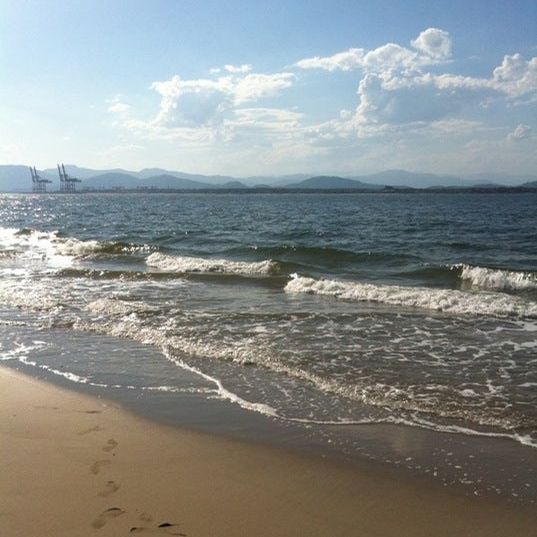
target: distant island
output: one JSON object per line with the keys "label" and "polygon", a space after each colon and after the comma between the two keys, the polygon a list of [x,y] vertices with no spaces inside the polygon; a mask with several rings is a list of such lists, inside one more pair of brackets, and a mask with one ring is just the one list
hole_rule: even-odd
{"label": "distant island", "polygon": [[[70,165],[66,165],[68,175],[81,179],[78,191],[83,192],[224,192],[383,192],[528,192],[537,191],[537,176],[503,176],[496,174],[479,174],[467,177],[461,177],[412,172],[401,170],[389,170],[373,174],[349,177],[343,177],[335,175],[315,175],[301,174],[281,176],[255,176],[238,179],[230,176],[216,175],[206,176],[153,168],[135,172],[122,169],[98,170]],[[33,188],[29,167],[24,165],[0,165],[0,192],[29,192]],[[59,179],[56,169],[36,170],[41,177],[50,181],[48,191],[54,192],[59,190]]]}

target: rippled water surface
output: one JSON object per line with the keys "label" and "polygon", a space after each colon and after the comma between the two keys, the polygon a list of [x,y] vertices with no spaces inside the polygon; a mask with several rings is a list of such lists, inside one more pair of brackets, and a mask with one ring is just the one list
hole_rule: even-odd
{"label": "rippled water surface", "polygon": [[[247,409],[292,422],[317,424],[399,423],[422,428],[509,439],[537,448],[537,195],[388,194],[247,194],[89,195],[3,195],[0,199],[0,298],[2,339],[1,358],[49,371],[72,382],[174,393],[189,390],[232,401]],[[45,353],[53,330],[103,335],[103,352],[93,357]],[[163,351],[144,363],[112,351],[109,336],[125,338]],[[185,382],[185,370],[199,379],[199,383]]]}

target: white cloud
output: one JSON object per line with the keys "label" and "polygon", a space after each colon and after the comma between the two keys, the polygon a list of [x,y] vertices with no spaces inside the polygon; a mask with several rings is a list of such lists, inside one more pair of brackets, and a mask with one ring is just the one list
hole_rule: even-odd
{"label": "white cloud", "polygon": [[427,28],[415,39],[410,42],[415,51],[394,43],[388,43],[368,51],[362,48],[353,48],[325,57],[317,56],[300,60],[295,65],[302,69],[323,69],[329,71],[362,69],[368,72],[375,72],[391,70],[418,70],[422,66],[445,62],[451,56],[451,39],[448,32],[435,28]]}
{"label": "white cloud", "polygon": [[234,81],[232,89],[230,90],[234,97],[235,103],[239,104],[250,101],[255,101],[264,97],[270,97],[278,95],[282,90],[291,86],[294,76],[292,73],[277,73],[273,74],[249,74],[244,77]]}
{"label": "white cloud", "polygon": [[296,66],[302,69],[323,69],[329,71],[333,71],[338,70],[347,71],[359,68],[363,65],[363,59],[365,55],[364,49],[358,48],[352,48],[346,51],[338,53],[332,56],[324,57],[317,56],[301,60],[296,63]]}
{"label": "white cloud", "polygon": [[251,71],[253,67],[249,64],[235,65],[228,64],[224,66],[224,68],[227,72],[235,74],[240,73],[246,73]]}
{"label": "white cloud", "polygon": [[493,79],[496,84],[496,87],[512,96],[518,96],[537,92],[537,57],[534,57],[527,61],[519,54],[505,55],[502,64],[493,70]]}
{"label": "white cloud", "polygon": [[160,109],[154,120],[155,124],[171,127],[182,126],[190,127],[210,124],[221,120],[225,112],[241,104],[279,95],[282,90],[291,86],[295,75],[291,73],[276,73],[272,74],[250,73],[241,75],[227,75],[212,79],[199,79],[185,80],[176,75],[168,80],[154,82],[150,87],[161,95]]}
{"label": "white cloud", "polygon": [[515,129],[515,130],[507,135],[507,140],[511,142],[519,142],[523,140],[527,139],[531,137],[531,132],[532,130],[530,126],[523,124],[519,124]]}
{"label": "white cloud", "polygon": [[397,124],[417,122],[429,122],[441,119],[452,113],[456,112],[461,106],[461,96],[455,93],[447,95],[439,91],[432,80],[424,84],[422,80],[413,81],[409,80],[410,84],[399,84],[390,86],[390,81],[386,82],[379,74],[367,74],[360,82],[358,92],[360,101],[356,114],[356,119],[359,124],[369,123],[380,124],[386,123],[391,124]]}
{"label": "white cloud", "polygon": [[451,55],[451,39],[447,31],[435,28],[428,28],[420,33],[416,39],[411,41],[411,46],[432,58],[440,60],[447,60]]}
{"label": "white cloud", "polygon": [[410,70],[416,69],[419,63],[417,53],[393,43],[389,43],[368,52],[364,57],[362,67],[367,71],[372,71],[379,72],[399,69]]}
{"label": "white cloud", "polygon": [[[502,64],[494,70],[490,78],[477,78],[446,73],[441,74],[419,71],[394,71],[390,69],[375,73],[369,72],[360,80],[358,88],[359,102],[356,117],[358,123],[389,124],[436,121],[448,117],[454,117],[463,110],[507,98],[509,103],[530,102],[537,99],[537,58],[526,61],[519,54],[504,57]],[[388,66],[390,62],[384,61],[378,63]]]}

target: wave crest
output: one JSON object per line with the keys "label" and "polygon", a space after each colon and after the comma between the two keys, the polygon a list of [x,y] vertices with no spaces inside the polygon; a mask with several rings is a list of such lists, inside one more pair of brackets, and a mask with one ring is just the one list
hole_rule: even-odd
{"label": "wave crest", "polygon": [[325,279],[319,280],[294,274],[286,286],[285,291],[291,293],[304,293],[330,296],[347,300],[369,302],[408,307],[415,307],[456,314],[488,315],[502,317],[510,316],[525,317],[537,317],[537,303],[529,302],[513,296],[494,293],[473,293],[456,290],[369,284]]}
{"label": "wave crest", "polygon": [[233,261],[222,259],[208,259],[196,257],[179,256],[175,256],[154,252],[146,259],[146,264],[152,267],[171,272],[195,272],[208,273],[212,272],[221,273],[249,275],[267,275],[278,274],[280,271],[280,266],[276,261],[268,260],[257,262]]}
{"label": "wave crest", "polygon": [[468,282],[472,286],[482,289],[505,290],[512,290],[510,291],[522,290],[537,289],[537,278],[535,274],[528,272],[521,272],[487,268],[483,267],[466,265],[459,265],[455,267],[461,270],[460,277],[464,282]]}

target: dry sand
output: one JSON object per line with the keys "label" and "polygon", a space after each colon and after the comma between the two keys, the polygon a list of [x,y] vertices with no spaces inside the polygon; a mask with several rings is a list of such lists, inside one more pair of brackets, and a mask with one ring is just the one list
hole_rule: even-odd
{"label": "dry sand", "polygon": [[162,535],[185,535],[189,537],[323,536],[331,537],[510,536],[537,536],[537,514],[480,498],[465,498],[417,480],[402,479],[400,474],[383,472],[373,467],[356,468],[261,446],[255,446],[164,426],[137,417],[111,403],[58,388],[5,368],[0,368],[0,536],[5,537],[28,537]]}

